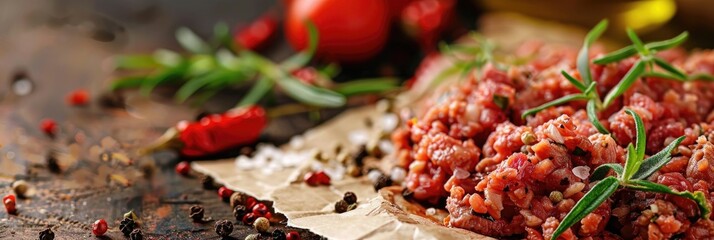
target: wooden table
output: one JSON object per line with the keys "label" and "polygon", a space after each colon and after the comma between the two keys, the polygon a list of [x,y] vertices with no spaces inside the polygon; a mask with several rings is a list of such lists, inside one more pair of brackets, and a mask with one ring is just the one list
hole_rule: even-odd
{"label": "wooden table", "polygon": [[[40,231],[48,227],[53,228],[57,239],[92,239],[91,223],[100,218],[107,219],[110,229],[105,239],[124,239],[118,228],[123,213],[133,209],[140,217],[142,230],[148,239],[218,239],[211,222],[203,224],[193,223],[188,216],[189,207],[196,204],[206,207],[206,215],[214,219],[234,219],[229,205],[218,198],[214,190],[203,190],[198,176],[182,177],[173,172],[178,156],[167,151],[150,157],[138,157],[134,150],[155,138],[167,127],[182,119],[193,119],[200,110],[221,111],[229,107],[236,98],[227,93],[208,104],[206,109],[193,109],[171,102],[166,91],[160,90],[150,98],[133,94],[125,94],[130,110],[103,107],[99,102],[113,73],[107,64],[111,56],[120,53],[147,51],[159,46],[176,47],[172,32],[175,26],[189,22],[199,27],[216,22],[221,15],[233,21],[252,18],[271,5],[273,1],[255,1],[256,7],[242,10],[250,13],[239,16],[228,16],[230,9],[216,10],[217,15],[208,15],[221,5],[197,9],[193,17],[209,16],[204,19],[189,19],[179,13],[192,10],[192,3],[168,9],[158,3],[147,4],[137,1],[133,4],[122,5],[114,1],[106,1],[88,10],[80,4],[65,6],[64,1],[49,5],[42,1],[24,1],[20,4],[9,1],[0,3],[0,150],[0,194],[12,193],[10,186],[13,180],[24,179],[36,188],[36,194],[29,199],[18,199],[18,214],[10,216],[4,210],[0,211],[0,239],[36,239]],[[92,103],[85,107],[71,107],[65,103],[67,93],[80,88],[87,89],[91,94]],[[53,140],[40,132],[38,123],[45,118],[54,118],[62,129]],[[12,89],[20,73],[31,80],[32,89],[28,95]],[[121,161],[101,161],[97,153],[111,152],[128,156],[132,161],[131,165]],[[62,169],[62,173],[51,173],[46,166],[49,153],[56,156]],[[237,222],[232,237],[240,239],[256,231]],[[105,16],[95,11],[118,7],[117,16]],[[320,238],[304,230],[298,230],[304,239]],[[285,131],[268,131],[290,134],[305,127],[293,127]],[[112,17],[128,16],[129,22],[113,21]],[[272,226],[289,231],[284,223],[276,223]],[[230,5],[236,8],[246,7],[244,3]]]}

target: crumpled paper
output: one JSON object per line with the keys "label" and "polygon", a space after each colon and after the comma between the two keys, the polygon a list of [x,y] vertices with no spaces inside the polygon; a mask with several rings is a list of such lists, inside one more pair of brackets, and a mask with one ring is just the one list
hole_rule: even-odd
{"label": "crumpled paper", "polygon": [[[440,223],[447,214],[444,210],[438,210],[430,217],[423,206],[408,201],[401,196],[401,187],[395,186],[382,189],[377,194],[367,177],[333,180],[331,186],[310,187],[301,182],[301,177],[318,160],[308,161],[301,165],[266,174],[259,170],[240,170],[235,167],[235,158],[225,160],[193,162],[193,169],[211,176],[217,181],[236,191],[241,191],[263,200],[273,201],[275,210],[287,216],[289,225],[307,229],[330,239],[493,239],[466,230],[447,227]],[[545,22],[535,22],[524,17],[507,14],[493,14],[480,19],[480,27],[482,34],[500,45],[502,51],[511,52],[524,40],[540,39],[546,42],[556,42],[566,45],[578,46],[585,32]],[[378,133],[366,127],[363,120],[367,118],[377,118],[380,114],[373,105],[349,110],[328,122],[311,130],[304,134],[300,146],[281,146],[286,151],[302,151],[312,149],[328,152],[338,145],[351,149],[358,148],[350,140],[350,133],[360,129],[371,135]],[[430,101],[425,97],[435,90],[430,81],[439,71],[426,71],[411,89],[397,97],[395,105],[400,109]],[[359,206],[355,209],[341,214],[334,213],[334,203],[339,200],[347,190],[357,193]],[[442,57],[436,60],[432,68],[443,69],[453,63],[448,59]],[[387,159],[383,159],[386,165],[391,162]],[[448,83],[440,86],[448,88]],[[448,79],[443,82],[455,81]]]}

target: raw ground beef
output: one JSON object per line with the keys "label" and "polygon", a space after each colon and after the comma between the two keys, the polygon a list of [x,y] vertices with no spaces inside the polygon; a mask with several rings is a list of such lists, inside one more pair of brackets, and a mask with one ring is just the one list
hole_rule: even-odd
{"label": "raw ground beef", "polygon": [[[606,163],[625,163],[625,147],[635,139],[634,119],[623,111],[626,107],[642,116],[647,132],[647,154],[654,154],[679,136],[687,136],[675,152],[672,161],[649,179],[677,190],[701,191],[708,193],[710,205],[714,198],[714,118],[714,84],[701,81],[683,83],[665,79],[641,78],[609,108],[601,112],[599,118],[613,136],[600,134],[587,119],[583,102],[575,102],[547,109],[525,119],[519,117],[525,110],[577,91],[559,72],[564,70],[579,78],[575,65],[576,50],[540,44],[525,44],[518,52],[531,54],[529,63],[502,70],[487,64],[447,91],[438,93],[421,109],[416,109],[418,118],[407,119],[405,125],[392,135],[398,150],[398,164],[409,170],[405,186],[416,200],[428,205],[443,206],[451,213],[444,222],[447,226],[462,228],[490,236],[535,239],[549,239],[561,220],[590,188],[589,175],[597,166]],[[697,204],[687,199],[670,195],[618,190],[611,198],[563,234],[559,239],[714,239],[714,222],[710,219],[699,219]],[[661,57],[689,73],[714,73],[714,51],[701,51],[689,55],[680,49],[658,53]],[[607,93],[632,66],[635,59],[627,59],[618,63],[590,66],[601,96]],[[596,50],[591,57],[603,54]]]}

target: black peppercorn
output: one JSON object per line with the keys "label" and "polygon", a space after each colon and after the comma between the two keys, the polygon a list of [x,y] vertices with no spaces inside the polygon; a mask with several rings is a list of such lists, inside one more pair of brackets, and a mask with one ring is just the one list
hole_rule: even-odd
{"label": "black peppercorn", "polygon": [[277,229],[273,231],[271,235],[273,240],[286,240],[286,236],[285,232],[279,229]]}
{"label": "black peppercorn", "polygon": [[139,229],[134,229],[130,234],[129,236],[130,240],[143,240],[143,234],[141,230]]}
{"label": "black peppercorn", "polygon": [[124,218],[120,223],[119,229],[124,235],[124,236],[128,237],[133,230],[137,227],[137,225],[133,219],[129,218]]}
{"label": "black peppercorn", "polygon": [[56,157],[52,154],[50,154],[47,158],[47,166],[50,172],[55,173],[60,173],[61,171],[61,169],[58,163],[58,161]]}
{"label": "black peppercorn", "polygon": [[202,185],[204,189],[212,190],[215,189],[215,185],[214,180],[211,176],[207,175],[204,175],[200,180]]}
{"label": "black peppercorn", "polygon": [[53,240],[55,236],[54,232],[51,229],[47,228],[39,233],[39,239],[42,240]]}
{"label": "black peppercorn", "polygon": [[226,237],[230,235],[233,231],[233,223],[227,220],[220,220],[215,223],[215,231],[218,235],[222,237]]}
{"label": "black peppercorn", "polygon": [[237,205],[233,210],[233,214],[237,221],[242,221],[243,218],[248,211],[244,205]]}
{"label": "black peppercorn", "polygon": [[343,197],[343,200],[349,204],[353,204],[357,202],[357,197],[355,193],[351,192],[346,192]]}
{"label": "black peppercorn", "polygon": [[335,203],[335,212],[338,213],[343,213],[347,211],[348,210],[349,204],[344,200],[339,200],[339,201]]}
{"label": "black peppercorn", "polygon": [[193,219],[194,222],[198,222],[203,220],[204,216],[204,209],[202,206],[196,205],[194,205],[190,207],[189,213],[189,217]]}
{"label": "black peppercorn", "polygon": [[390,178],[384,174],[381,174],[374,183],[374,186],[375,190],[379,190],[382,188],[393,185],[392,184],[392,182]]}

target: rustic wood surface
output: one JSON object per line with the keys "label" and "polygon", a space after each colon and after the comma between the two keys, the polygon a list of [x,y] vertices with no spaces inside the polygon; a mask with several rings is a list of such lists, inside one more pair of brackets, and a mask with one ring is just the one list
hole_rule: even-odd
{"label": "rustic wood surface", "polygon": [[[114,54],[147,51],[159,46],[176,47],[172,32],[175,26],[189,24],[203,29],[219,20],[238,21],[253,18],[268,8],[274,1],[252,1],[256,7],[241,3],[229,5],[229,1],[220,1],[214,7],[174,6],[172,10],[154,1],[131,1],[137,4],[122,5],[115,1],[76,1],[70,4],[63,1],[2,1],[0,7],[0,194],[12,194],[11,183],[19,178],[28,181],[36,190],[34,195],[26,199],[18,199],[18,215],[8,215],[5,210],[0,211],[0,239],[37,239],[39,232],[49,227],[53,229],[57,239],[93,239],[90,223],[103,217],[109,224],[109,231],[104,239],[125,239],[117,228],[124,212],[134,210],[141,219],[141,228],[147,239],[219,239],[213,229],[213,222],[194,224],[188,216],[189,207],[196,204],[206,207],[206,215],[214,220],[225,219],[235,220],[228,204],[219,199],[214,190],[204,190],[197,175],[182,177],[173,172],[178,159],[174,153],[166,152],[148,157],[136,156],[135,150],[158,136],[167,127],[182,119],[192,119],[201,111],[221,111],[232,105],[235,93],[227,92],[202,109],[194,109],[172,103],[168,94],[160,90],[150,98],[130,93],[123,94],[128,110],[105,106],[106,86],[113,75],[107,63]],[[91,105],[84,107],[70,107],[65,101],[67,93],[80,88],[87,89],[91,95]],[[55,138],[46,137],[39,129],[40,121],[45,118],[56,119],[61,131]],[[306,128],[307,119],[281,132],[281,121],[274,123],[269,132],[291,134]],[[239,240],[256,231],[237,222],[232,237]],[[101,152],[109,152],[131,159],[131,165],[119,159],[104,162],[98,157]],[[57,158],[62,172],[53,174],[47,167],[47,158],[51,155]],[[17,89],[17,81],[27,78],[32,89],[27,95]],[[304,240],[320,237],[297,228]],[[274,228],[294,231],[283,223],[273,223]],[[100,12],[111,8],[116,15],[108,16]],[[273,136],[267,134],[266,139],[285,138]],[[221,2],[234,8],[221,8]],[[234,10],[245,14],[229,14]]]}

